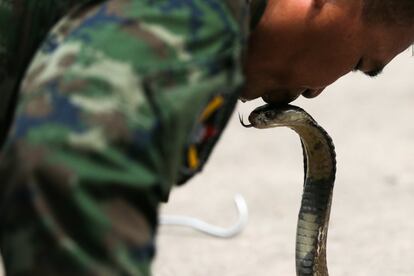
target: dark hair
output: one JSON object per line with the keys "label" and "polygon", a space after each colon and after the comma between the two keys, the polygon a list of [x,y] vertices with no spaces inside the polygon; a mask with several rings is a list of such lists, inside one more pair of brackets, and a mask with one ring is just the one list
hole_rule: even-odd
{"label": "dark hair", "polygon": [[410,26],[414,25],[414,0],[363,0],[363,17],[367,22],[372,23],[379,23],[397,25],[406,26]]}

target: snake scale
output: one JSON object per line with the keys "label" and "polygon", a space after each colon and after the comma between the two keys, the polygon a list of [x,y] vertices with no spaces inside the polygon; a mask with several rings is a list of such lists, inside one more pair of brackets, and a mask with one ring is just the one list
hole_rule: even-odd
{"label": "snake scale", "polygon": [[240,118],[242,124],[246,127],[253,127],[261,129],[285,126],[290,128],[299,134],[301,141],[303,150],[305,173],[304,187],[298,220],[296,238],[296,274],[299,276],[327,276],[328,272],[326,260],[326,249],[327,235],[331,205],[336,169],[336,162],[334,146],[332,140],[326,131],[307,113],[302,109],[298,107],[290,105],[276,107],[271,105],[266,105],[256,108],[249,116],[250,125],[246,125]]}

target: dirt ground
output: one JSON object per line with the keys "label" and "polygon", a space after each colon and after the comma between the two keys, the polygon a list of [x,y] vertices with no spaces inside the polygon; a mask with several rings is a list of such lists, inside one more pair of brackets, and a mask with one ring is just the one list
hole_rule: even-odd
{"label": "dirt ground", "polygon": [[[328,266],[332,276],[367,276],[371,275],[398,276],[414,276],[414,123],[414,58],[409,50],[402,54],[374,81],[358,73],[353,73],[341,79],[315,100],[299,99],[294,103],[304,108],[329,132],[335,142],[337,155],[337,173],[328,239]],[[302,151],[297,135],[288,129],[259,130],[242,128],[238,121],[236,112],[203,173],[182,188],[178,188],[173,191],[170,202],[162,208],[162,214],[184,214],[198,217],[216,225],[225,226],[231,225],[236,217],[232,199],[235,193],[241,193],[248,203],[250,219],[247,227],[243,233],[235,238],[227,240],[216,239],[188,229],[168,226],[161,226],[158,241],[158,253],[153,269],[155,276],[206,276],[295,275],[294,248],[297,214],[300,202],[303,177]],[[261,105],[261,101],[237,105],[237,111],[247,116],[254,107]]]}

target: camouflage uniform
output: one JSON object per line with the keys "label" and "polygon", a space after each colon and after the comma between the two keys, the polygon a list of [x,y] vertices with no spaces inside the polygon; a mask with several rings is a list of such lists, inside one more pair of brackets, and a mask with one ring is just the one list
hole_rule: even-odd
{"label": "camouflage uniform", "polygon": [[[241,71],[241,59],[248,30],[250,7],[262,11],[265,1],[256,1],[252,5],[246,0],[54,0],[0,0],[0,52],[2,93],[19,91],[18,104],[11,128],[0,158],[0,246],[8,275],[149,275],[153,255],[159,202],[166,201],[173,185],[183,183],[202,168],[233,110],[243,79]],[[14,112],[14,99],[12,95],[6,118]]]}

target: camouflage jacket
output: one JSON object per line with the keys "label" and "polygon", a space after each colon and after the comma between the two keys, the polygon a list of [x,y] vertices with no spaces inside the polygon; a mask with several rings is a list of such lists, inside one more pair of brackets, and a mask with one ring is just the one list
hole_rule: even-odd
{"label": "camouflage jacket", "polygon": [[[174,130],[174,139],[166,136],[157,138],[164,149],[164,155],[157,167],[164,167],[165,181],[170,183],[162,185],[162,199],[167,200],[171,184],[182,184],[202,169],[221,134],[233,110],[237,100],[239,91],[243,83],[241,64],[243,53],[246,49],[246,41],[250,30],[258,21],[264,10],[266,0],[224,0],[227,9],[224,13],[216,7],[221,23],[225,28],[224,32],[231,34],[225,37],[216,36],[216,42],[210,43],[207,49],[202,41],[198,41],[198,33],[203,32],[206,24],[213,24],[213,18],[202,18],[200,12],[194,4],[189,19],[190,31],[183,47],[182,55],[177,55],[177,64],[181,64],[183,58],[189,60],[194,57],[186,53],[194,53],[198,56],[207,56],[212,52],[222,52],[226,58],[214,56],[214,63],[206,64],[209,71],[220,71],[227,72],[213,78],[204,78],[198,82],[194,93],[173,100],[181,103],[181,110],[175,106],[162,105],[157,107],[167,114],[170,109],[181,113],[174,116],[177,120],[170,125]],[[0,106],[0,119],[3,125],[7,126],[14,109],[15,96],[20,85],[20,81],[34,53],[46,36],[51,27],[72,7],[81,3],[95,3],[103,0],[27,0],[23,6],[22,1],[0,0],[0,85],[3,100]],[[146,77],[148,84],[146,88],[150,95],[152,90],[158,90],[163,81],[162,76],[166,68],[162,68],[159,73],[151,73],[152,77]],[[187,6],[192,7],[191,0],[170,0],[165,2],[165,12]],[[203,92],[211,89],[220,78],[231,78],[226,89],[206,97],[207,92]],[[204,105],[202,109],[190,109],[191,102],[202,98],[196,95],[204,95]],[[168,17],[162,24],[166,24],[175,18]],[[182,69],[168,68],[169,73]],[[206,5],[214,4],[206,0]],[[3,129],[0,136],[5,136]],[[153,174],[160,174],[158,170]],[[0,137],[0,143],[4,140]],[[192,77],[197,78],[193,73]]]}

